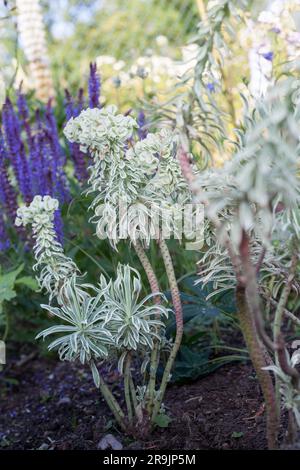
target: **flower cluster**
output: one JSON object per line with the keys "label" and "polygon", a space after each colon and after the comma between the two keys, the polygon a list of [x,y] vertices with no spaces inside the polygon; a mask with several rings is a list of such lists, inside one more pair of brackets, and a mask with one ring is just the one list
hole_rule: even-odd
{"label": "flower cluster", "polygon": [[17,217],[15,222],[17,226],[21,226],[32,225],[33,237],[35,240],[34,251],[36,262],[34,269],[39,269],[40,273],[38,277],[39,284],[41,288],[45,288],[50,297],[50,302],[55,296],[62,303],[66,285],[70,280],[78,271],[75,263],[69,258],[65,256],[63,249],[56,236],[54,229],[54,221],[55,213],[58,209],[58,200],[54,199],[49,196],[35,196],[30,205],[21,207],[17,211]]}
{"label": "flower cluster", "polygon": [[[106,233],[114,247],[123,234],[127,232],[131,239],[135,240],[139,238],[149,244],[149,237],[153,231],[145,227],[145,218],[149,216],[151,206],[156,207],[155,216],[160,215],[165,216],[177,209],[176,204],[182,204],[190,200],[190,193],[182,174],[176,156],[176,138],[173,132],[167,129],[163,129],[154,134],[150,133],[142,140],[135,143],[132,138],[133,132],[138,126],[135,120],[131,117],[118,114],[116,106],[99,109],[91,109],[84,111],[76,118],[69,121],[65,129],[65,135],[72,142],[79,143],[82,150],[90,152],[94,158],[94,164],[91,170],[90,185],[89,192],[97,192],[91,207],[95,212],[95,218],[97,225],[97,234],[101,237]],[[120,213],[120,205],[125,205],[128,217],[125,222]],[[116,228],[116,219],[118,224]]]}
{"label": "flower cluster", "polygon": [[114,152],[120,152],[125,143],[132,135],[134,127],[137,127],[135,120],[131,116],[117,115],[117,108],[114,106],[109,106],[100,110],[96,108],[83,110],[77,118],[71,118],[64,130],[65,135],[70,141],[79,143],[83,151],[89,150],[92,155],[104,159],[105,155],[110,155]]}

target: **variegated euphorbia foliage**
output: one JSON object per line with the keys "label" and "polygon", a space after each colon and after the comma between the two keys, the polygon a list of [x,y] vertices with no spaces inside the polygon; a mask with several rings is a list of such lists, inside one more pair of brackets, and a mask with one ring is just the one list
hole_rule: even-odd
{"label": "variegated euphorbia foliage", "polygon": [[[63,322],[38,333],[37,338],[55,334],[62,335],[49,344],[49,350],[57,349],[61,360],[73,361],[79,359],[81,363],[90,365],[96,386],[101,388],[103,393],[121,425],[126,425],[119,421],[124,416],[122,410],[115,406],[109,390],[100,377],[96,362],[111,356],[119,359],[119,371],[124,374],[124,362],[135,352],[147,357],[153,348],[154,340],[160,342],[164,335],[164,321],[170,310],[163,305],[153,305],[153,297],[166,300],[160,292],[152,293],[141,299],[142,284],[139,272],[127,265],[118,264],[116,280],[106,279],[102,274],[96,286],[84,283],[76,264],[64,254],[63,248],[56,239],[53,224],[55,211],[58,207],[58,201],[48,196],[36,196],[30,205],[18,208],[16,224],[25,226],[31,224],[35,241],[34,250],[36,261],[34,269],[39,271],[37,278],[41,288],[47,290],[52,305],[41,305],[45,309]],[[135,388],[131,391],[135,395]]]}
{"label": "variegated euphorbia foliage", "polygon": [[[300,291],[299,262],[300,220],[300,181],[299,177],[300,151],[299,140],[300,118],[299,82],[291,77],[277,84],[269,93],[264,101],[258,103],[254,113],[247,115],[243,125],[238,131],[237,149],[231,160],[220,169],[210,169],[199,174],[191,171],[185,151],[181,156],[182,167],[194,193],[195,200],[204,203],[206,210],[206,244],[199,263],[199,273],[204,284],[212,281],[215,288],[213,295],[231,289],[235,290],[238,313],[247,345],[265,396],[268,419],[268,438],[270,447],[276,447],[279,417],[275,403],[281,393],[283,406],[290,411],[290,419],[300,425],[300,376],[297,366],[299,354],[290,358],[281,331],[286,328],[285,322],[290,319],[293,324],[300,325],[300,321],[288,307],[296,309],[297,297]],[[274,391],[271,377],[268,370],[274,371],[276,378],[276,390]],[[263,324],[270,318],[268,328]],[[265,332],[273,329],[271,336]]]}
{"label": "variegated euphorbia foliage", "polygon": [[[31,225],[35,242],[34,249],[39,285],[49,293],[50,304],[42,307],[63,322],[39,333],[38,338],[54,334],[60,335],[49,345],[49,349],[58,349],[60,359],[70,361],[79,360],[90,365],[96,386],[100,388],[117,421],[124,430],[131,432],[135,424],[143,422],[143,430],[156,421],[162,409],[162,401],[173,363],[181,341],[183,324],[180,299],[170,255],[167,246],[160,233],[159,224],[151,231],[146,223],[146,216],[155,217],[181,211],[181,205],[192,198],[176,156],[176,139],[171,131],[164,129],[155,134],[149,134],[145,140],[134,143],[133,133],[137,125],[133,118],[117,114],[116,107],[85,109],[78,117],[70,120],[64,131],[71,142],[79,143],[83,151],[88,151],[93,157],[90,173],[88,193],[93,193],[94,199],[91,206],[97,226],[96,233],[101,239],[105,234],[114,249],[121,238],[129,238],[136,251],[150,283],[151,293],[144,298],[141,297],[142,286],[140,272],[127,265],[118,266],[115,280],[101,276],[97,285],[86,284],[76,264],[65,255],[62,247],[56,238],[53,225],[58,202],[49,196],[36,196],[29,206],[19,207],[16,225]],[[155,234],[168,276],[178,328],[173,346],[165,337],[165,320],[170,312],[166,305],[166,299],[160,291],[156,276],[143,247],[147,245]],[[124,388],[127,416],[99,373],[97,362],[106,358],[118,361],[119,372],[124,376]],[[131,371],[132,360],[136,354],[142,361],[142,371],[146,380],[140,385],[135,384]],[[168,344],[169,354],[160,386],[156,386],[160,352]],[[129,219],[125,226],[122,203],[126,207]]]}
{"label": "variegated euphorbia foliage", "polygon": [[153,312],[159,312],[162,319],[168,315],[168,309],[161,305],[148,305],[155,295],[164,296],[158,292],[141,299],[142,286],[139,272],[128,265],[119,265],[117,269],[117,276],[115,280],[108,280],[102,275],[97,286],[83,283],[79,270],[74,262],[64,254],[62,247],[55,238],[53,227],[54,212],[58,207],[58,201],[48,196],[36,196],[28,207],[24,206],[18,209],[16,223],[24,226],[31,224],[36,242],[34,247],[35,255],[37,262],[33,269],[39,270],[38,279],[41,288],[45,288],[51,301],[56,299],[58,306],[42,305],[50,313],[69,324],[51,327],[38,335],[44,337],[54,333],[69,333],[69,335],[60,338],[49,345],[49,350],[58,347],[61,360],[73,360],[79,358],[82,363],[95,359],[108,356],[109,348],[115,349],[123,354],[126,350],[151,349],[153,345],[153,338],[161,339],[156,334],[157,327],[163,328],[164,322],[153,317]]}
{"label": "variegated euphorbia foliage", "polygon": [[89,151],[94,159],[89,182],[90,186],[88,191],[96,194],[91,207],[95,213],[93,219],[97,224],[97,235],[101,238],[108,237],[114,248],[121,238],[129,238],[133,241],[140,240],[147,247],[151,238],[157,237],[157,220],[162,217],[166,223],[171,225],[170,230],[176,233],[176,212],[181,213],[182,205],[191,199],[190,192],[182,175],[176,156],[177,139],[174,133],[168,129],[163,129],[154,134],[150,133],[144,140],[133,143],[132,134],[138,123],[131,117],[117,114],[117,108],[113,106],[100,109],[89,109],[82,111],[79,116],[70,120],[64,130],[66,137],[72,142],[78,143],[83,151]]}

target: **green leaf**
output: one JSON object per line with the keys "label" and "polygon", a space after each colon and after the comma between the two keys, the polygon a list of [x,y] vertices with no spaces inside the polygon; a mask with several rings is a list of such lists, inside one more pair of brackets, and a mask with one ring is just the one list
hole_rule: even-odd
{"label": "green leaf", "polygon": [[0,285],[0,306],[5,300],[8,301],[16,297],[16,293],[14,289],[12,289],[8,286],[4,287]]}
{"label": "green leaf", "polygon": [[100,386],[100,378],[98,370],[94,362],[92,361],[90,364],[93,378],[96,388],[99,388]]}
{"label": "green leaf", "polygon": [[164,414],[158,414],[155,419],[154,421],[156,425],[162,428],[167,428],[172,420],[168,415]]}
{"label": "green leaf", "polygon": [[3,274],[0,275],[0,286],[13,286],[19,273],[23,270],[24,266],[23,262],[20,266],[13,271]]}
{"label": "green leaf", "polygon": [[30,276],[24,276],[16,280],[15,284],[20,284],[25,286],[34,291],[36,291],[38,288],[39,287],[37,282],[36,279]]}
{"label": "green leaf", "polygon": [[9,301],[16,297],[16,293],[14,289],[15,282],[18,275],[23,269],[25,264],[21,264],[16,270],[0,275],[0,313],[2,312],[3,308],[3,302],[5,301]]}

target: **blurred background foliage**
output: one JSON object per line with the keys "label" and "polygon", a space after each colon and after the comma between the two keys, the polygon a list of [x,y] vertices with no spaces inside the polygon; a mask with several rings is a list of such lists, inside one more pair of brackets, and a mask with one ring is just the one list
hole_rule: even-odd
{"label": "blurred background foliage", "polygon": [[[138,58],[143,57],[142,66],[152,56],[166,58],[167,64],[162,60],[156,62],[155,67],[161,70],[154,79],[158,88],[164,72],[167,66],[172,67],[172,59],[181,59],[181,47],[185,45],[195,31],[199,18],[199,11],[195,0],[81,0],[41,0],[43,10],[51,65],[56,86],[60,90],[67,87],[72,91],[76,90],[87,76],[89,63],[96,60],[100,65],[104,91],[104,95],[109,94],[119,101],[126,101],[131,105],[134,99],[134,92],[130,91],[133,87],[138,97],[143,96],[147,87],[149,93],[154,92],[150,85],[151,77],[148,84],[142,83],[141,79],[129,82],[133,75],[131,68]],[[17,77],[19,82],[22,78],[26,85],[26,63],[17,32],[17,11],[14,0],[8,0],[5,7],[3,2],[1,7],[0,34],[1,68],[8,85]],[[126,91],[130,96],[123,99],[119,97],[121,85],[125,85]],[[162,88],[166,89],[167,82]]]}

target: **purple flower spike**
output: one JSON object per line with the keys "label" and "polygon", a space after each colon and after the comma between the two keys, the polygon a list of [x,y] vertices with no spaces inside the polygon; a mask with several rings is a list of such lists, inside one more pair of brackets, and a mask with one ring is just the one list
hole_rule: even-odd
{"label": "purple flower spike", "polygon": [[17,105],[20,118],[24,121],[27,121],[29,118],[29,112],[26,99],[24,94],[22,92],[22,85],[21,85],[17,93]]}
{"label": "purple flower spike", "polygon": [[138,134],[139,140],[143,140],[147,137],[148,131],[145,127],[146,123],[145,113],[142,111],[140,111],[137,118],[138,128]]}
{"label": "purple flower spike", "polygon": [[73,98],[70,93],[68,89],[66,89],[65,92],[65,101],[64,99],[65,108],[66,120],[69,121],[71,117],[74,117],[74,102]]}
{"label": "purple flower spike", "polygon": [[262,56],[267,60],[272,62],[273,61],[274,53],[272,51],[268,51],[270,52],[262,53]]}
{"label": "purple flower spike", "polygon": [[10,242],[6,231],[4,218],[3,216],[1,206],[0,208],[0,252],[3,252],[7,250],[10,246]]}
{"label": "purple flower spike", "polygon": [[[77,108],[75,111],[75,115],[78,116],[84,108],[85,107],[85,103],[84,92],[83,88],[80,88],[78,92],[77,102],[78,104]],[[100,80],[99,82],[99,89],[100,87]],[[99,95],[100,93],[100,88],[99,90]],[[99,96],[98,98],[98,103],[99,101]]]}
{"label": "purple flower spike", "polygon": [[18,184],[20,190],[25,201],[29,203],[32,199],[32,195],[31,188],[32,184],[30,170],[27,159],[24,145],[21,139],[21,131],[20,122],[18,116],[16,115],[11,102],[7,99],[3,107],[2,117],[4,132],[5,130],[5,137],[10,158]]}
{"label": "purple flower spike", "polygon": [[64,164],[65,157],[62,151],[59,140],[59,135],[57,125],[52,106],[51,100],[49,100],[46,109],[45,116],[47,127],[47,128],[52,139],[52,142],[55,153],[57,159],[60,164]]}
{"label": "purple flower spike", "polygon": [[56,234],[57,240],[59,242],[63,245],[64,238],[63,231],[63,222],[60,210],[59,209],[55,211],[54,216],[54,226]]}
{"label": "purple flower spike", "polygon": [[75,174],[77,178],[80,183],[84,183],[87,181],[88,177],[88,173],[86,164],[85,155],[83,152],[81,152],[79,144],[73,143],[70,146],[71,155],[74,161],[75,170]]}
{"label": "purple flower spike", "polygon": [[91,63],[90,66],[90,73],[88,85],[89,97],[89,106],[90,108],[94,108],[99,106],[100,90],[100,78],[98,74],[97,73],[97,67],[96,63]]}
{"label": "purple flower spike", "polygon": [[67,186],[67,182],[63,167],[65,163],[65,156],[62,150],[59,140],[59,135],[56,121],[51,103],[51,99],[47,104],[45,116],[47,128],[46,130],[46,134],[48,141],[48,146],[50,153],[50,158],[52,169],[52,176],[53,190],[54,196],[58,197],[61,202],[68,200],[69,196]]}
{"label": "purple flower spike", "polygon": [[51,190],[51,186],[49,178],[50,169],[48,168],[47,151],[45,140],[45,133],[41,116],[40,110],[38,109],[35,114],[36,127],[34,141],[34,151],[31,156],[31,163],[33,174],[34,190],[34,194],[38,194],[43,195],[50,194]]}
{"label": "purple flower spike", "polygon": [[17,93],[17,103],[18,113],[20,121],[21,127],[25,130],[27,138],[27,142],[29,151],[29,166],[31,174],[32,174],[32,168],[30,162],[32,160],[31,155],[34,150],[34,139],[30,123],[29,111],[25,95],[22,92],[20,87]]}
{"label": "purple flower spike", "polygon": [[15,191],[13,187],[10,182],[7,170],[6,164],[8,159],[4,141],[1,131],[0,132],[0,200],[2,204],[6,211],[6,213],[12,222],[14,223],[16,215],[17,207],[18,207],[17,200],[17,196]]}
{"label": "purple flower spike", "polygon": [[[77,178],[80,183],[84,183],[88,180],[88,175],[85,155],[81,152],[79,144],[73,143],[69,143],[69,147],[71,156],[74,162],[75,174]],[[84,106],[84,100],[83,89],[80,89],[78,93],[78,100],[77,105],[75,108],[73,98],[68,90],[65,91],[65,103],[66,119],[68,120],[72,117],[76,117],[80,113]]]}

